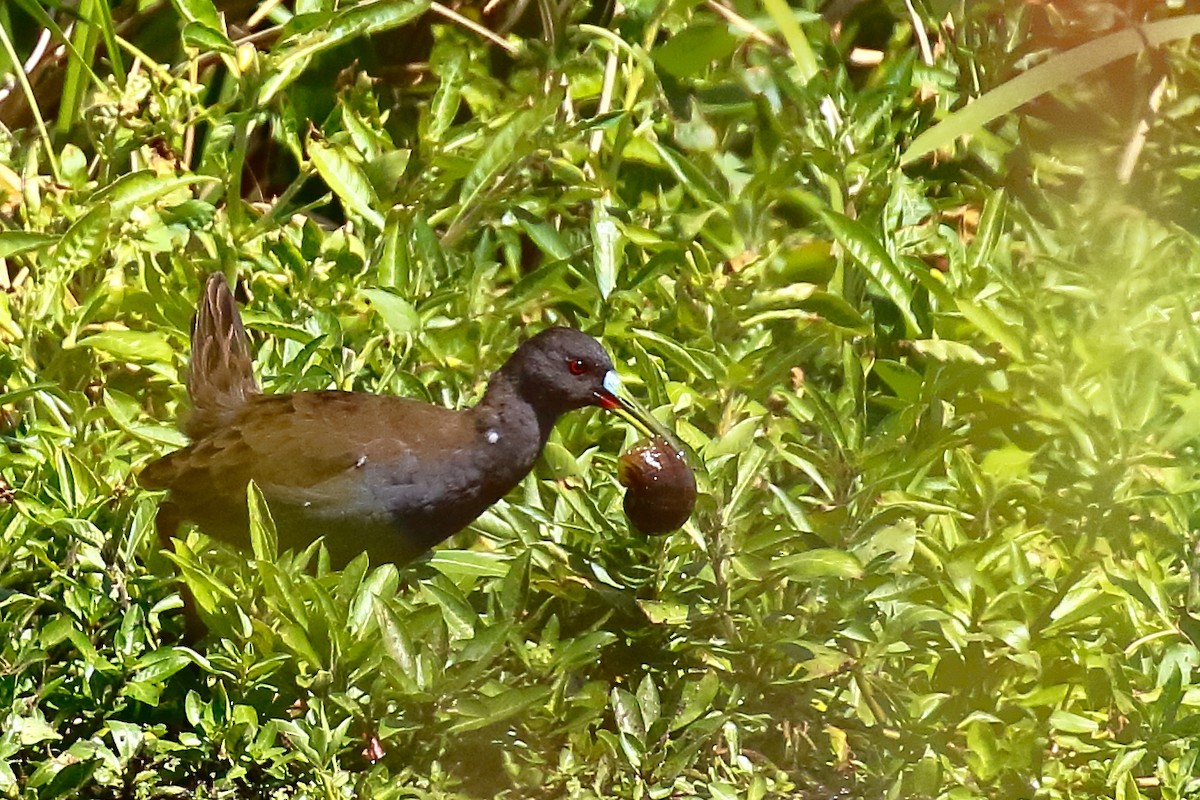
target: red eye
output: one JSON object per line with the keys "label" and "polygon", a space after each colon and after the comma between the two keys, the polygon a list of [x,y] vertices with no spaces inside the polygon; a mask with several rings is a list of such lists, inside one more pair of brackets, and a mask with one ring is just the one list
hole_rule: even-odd
{"label": "red eye", "polygon": [[586,371],[586,365],[583,359],[576,358],[568,360],[568,369],[571,374],[576,376],[584,374]]}

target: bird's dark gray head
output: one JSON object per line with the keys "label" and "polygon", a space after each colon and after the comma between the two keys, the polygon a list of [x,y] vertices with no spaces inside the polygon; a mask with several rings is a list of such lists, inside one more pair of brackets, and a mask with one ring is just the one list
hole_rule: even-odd
{"label": "bird's dark gray head", "polygon": [[518,392],[537,408],[555,415],[594,404],[610,409],[618,406],[616,375],[610,358],[598,341],[574,328],[554,327],[543,331],[523,343],[501,370],[515,381]]}

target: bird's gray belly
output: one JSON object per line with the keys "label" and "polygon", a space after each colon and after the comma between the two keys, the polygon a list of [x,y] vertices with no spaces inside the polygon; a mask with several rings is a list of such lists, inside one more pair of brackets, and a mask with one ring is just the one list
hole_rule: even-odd
{"label": "bird's gray belly", "polygon": [[307,490],[304,494],[263,486],[275,519],[281,548],[302,548],[323,535],[334,566],[342,566],[363,551],[367,552],[373,565],[386,562],[403,563],[411,560],[472,522],[496,497],[486,496],[482,477],[468,465],[444,464],[437,477],[418,472],[405,463],[376,468],[368,464],[356,472],[355,480],[342,482],[327,492]]}

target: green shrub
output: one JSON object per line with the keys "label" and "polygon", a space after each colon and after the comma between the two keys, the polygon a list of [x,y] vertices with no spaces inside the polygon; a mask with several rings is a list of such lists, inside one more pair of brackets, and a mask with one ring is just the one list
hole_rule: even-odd
{"label": "green shrub", "polygon": [[[607,20],[601,10],[540,4],[495,43],[423,1],[262,6],[265,18],[192,0],[143,11],[127,3],[84,3],[57,71],[62,91],[18,84],[0,102],[0,475],[0,793],[14,797],[706,797],[1194,797],[1200,708],[1194,556],[1200,248],[1192,205],[1195,56],[1175,44],[1088,73],[1071,54],[1133,21],[1054,5],[977,3],[952,16],[856,3],[840,21],[779,3],[631,3]],[[696,468],[702,497],[692,522],[669,537],[641,538],[623,520],[615,458],[638,437],[602,412],[576,412],[560,422],[538,467],[520,488],[426,560],[401,569],[358,561],[332,572],[320,548],[276,554],[267,518],[256,523],[256,553],[233,552],[189,531],[164,551],[153,529],[157,496],[137,488],[139,467],[179,445],[189,318],[205,274],[237,274],[258,371],[268,392],[334,388],[402,394],[456,407],[476,401],[487,376],[532,329],[570,323],[603,339],[635,393],[678,430]],[[0,10],[1,71],[30,60],[40,29],[70,28],[63,8],[23,0]],[[958,140],[951,109],[1006,81],[1046,50],[1070,51],[1024,84],[1033,101],[1012,114],[1002,92],[976,100],[996,123]],[[211,631],[201,643],[182,638],[182,585],[203,609]],[[1152,8],[1154,44],[1186,36],[1195,19]],[[461,9],[503,35],[506,22],[474,6]],[[923,157],[909,146],[923,134],[943,148]]]}

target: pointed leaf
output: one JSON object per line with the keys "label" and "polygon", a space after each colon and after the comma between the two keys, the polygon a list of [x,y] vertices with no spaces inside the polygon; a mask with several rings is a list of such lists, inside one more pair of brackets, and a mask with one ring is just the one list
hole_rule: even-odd
{"label": "pointed leaf", "polygon": [[76,346],[95,350],[122,361],[169,363],[174,359],[174,349],[162,332],[156,331],[111,330],[94,334],[76,342]]}
{"label": "pointed leaf", "polygon": [[720,682],[715,672],[708,671],[698,680],[689,680],[684,687],[679,708],[671,724],[670,729],[675,731],[686,726],[709,712],[719,689]]}
{"label": "pointed leaf", "polygon": [[307,146],[307,154],[321,177],[347,208],[358,214],[381,231],[385,226],[385,218],[376,210],[380,202],[372,186],[357,161],[351,158],[344,147],[328,145],[317,139],[311,139]]}
{"label": "pointed leaf", "polygon": [[842,246],[853,259],[883,290],[896,306],[907,323],[910,336],[920,331],[920,326],[912,310],[913,292],[911,279],[895,263],[883,245],[867,227],[858,221],[824,208],[817,208],[817,212]]}
{"label": "pointed leaf", "polygon": [[17,230],[0,231],[0,259],[7,258],[28,252],[44,248],[58,241],[59,237],[55,235],[31,231]]}
{"label": "pointed leaf", "polygon": [[276,530],[270,510],[260,488],[253,480],[247,484],[247,497],[249,516],[249,526],[252,551],[257,561],[274,562],[278,554],[278,542]]}
{"label": "pointed leaf", "polygon": [[421,326],[421,320],[416,310],[410,302],[391,292],[381,289],[363,289],[358,293],[370,303],[383,321],[388,330],[397,335],[405,335],[419,331]]}
{"label": "pointed leaf", "polygon": [[805,552],[779,558],[773,562],[772,567],[779,574],[793,580],[806,581],[826,578],[859,579],[863,573],[860,563],[852,554],[830,548],[819,548]]}
{"label": "pointed leaf", "polygon": [[604,201],[594,204],[591,223],[593,246],[593,266],[596,283],[602,298],[607,299],[616,286],[624,256],[624,246],[625,240],[617,223],[610,215]]}

